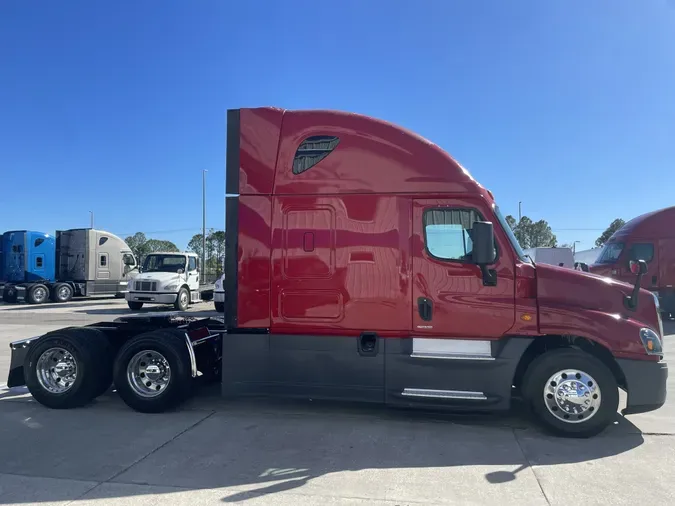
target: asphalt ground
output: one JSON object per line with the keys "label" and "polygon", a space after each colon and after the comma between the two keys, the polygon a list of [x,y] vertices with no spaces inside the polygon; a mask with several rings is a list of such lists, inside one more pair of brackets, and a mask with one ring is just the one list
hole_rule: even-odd
{"label": "asphalt ground", "polygon": [[[83,409],[61,411],[42,408],[23,388],[9,389],[0,386],[0,504],[60,504],[151,505],[162,504],[338,505],[491,504],[507,505],[552,504],[675,504],[675,395],[658,411],[624,418],[618,415],[614,425],[597,437],[585,440],[558,439],[543,433],[516,407],[509,415],[443,415],[333,403],[256,400],[227,401],[219,397],[217,389],[205,389],[177,411],[151,416],[130,411],[111,391]],[[9,364],[9,342],[62,327],[111,320],[130,312],[123,300],[103,299],[42,306],[0,305],[0,383],[5,381]],[[666,359],[674,356],[669,343],[675,344],[675,324],[666,323]],[[212,302],[191,307],[191,312],[211,315]],[[668,390],[675,393],[673,375]]]}

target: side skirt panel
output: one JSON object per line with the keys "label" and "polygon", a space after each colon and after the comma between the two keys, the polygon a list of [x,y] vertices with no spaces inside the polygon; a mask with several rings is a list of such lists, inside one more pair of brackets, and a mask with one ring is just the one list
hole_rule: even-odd
{"label": "side skirt panel", "polygon": [[379,340],[378,353],[370,355],[359,354],[359,337],[276,335],[259,333],[241,334],[225,334],[223,341],[222,392],[224,396],[247,395],[261,395],[374,402],[405,406],[481,410],[504,410],[510,407],[513,377],[519,361],[532,339],[513,337],[490,345],[492,360],[486,360],[485,355],[465,354],[455,359],[452,354],[438,357],[413,354],[413,338],[387,338]]}

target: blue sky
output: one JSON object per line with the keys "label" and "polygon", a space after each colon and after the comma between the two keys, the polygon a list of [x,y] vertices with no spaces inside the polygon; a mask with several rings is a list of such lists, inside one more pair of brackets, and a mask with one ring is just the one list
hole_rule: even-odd
{"label": "blue sky", "polygon": [[0,229],[35,229],[44,231],[89,226],[89,209],[95,212],[96,226],[122,235],[144,230],[149,236],[172,240],[182,248],[201,227],[201,169],[207,169],[208,227],[224,227],[225,109],[268,104],[289,108],[332,108],[368,114],[398,123],[419,133],[446,149],[492,190],[505,213],[516,214],[521,200],[524,215],[549,221],[560,242],[582,241],[576,248],[588,247],[615,217],[628,218],[675,202],[675,0],[517,1],[370,0],[333,2],[293,1],[83,1],[37,2],[2,0],[0,12]]}

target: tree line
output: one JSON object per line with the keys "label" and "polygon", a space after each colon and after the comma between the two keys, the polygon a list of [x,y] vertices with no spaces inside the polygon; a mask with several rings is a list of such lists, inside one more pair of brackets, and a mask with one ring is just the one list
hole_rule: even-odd
{"label": "tree line", "polygon": [[[206,240],[205,271],[218,274],[222,274],[222,267],[224,262],[226,238],[224,231],[211,229],[207,232]],[[181,250],[171,241],[159,239],[148,239],[143,232],[138,232],[133,235],[125,238],[125,241],[130,248],[137,259],[142,262],[145,256],[151,253],[162,251],[171,252],[177,252]],[[195,253],[202,259],[202,234],[195,234],[188,243],[187,250]]]}

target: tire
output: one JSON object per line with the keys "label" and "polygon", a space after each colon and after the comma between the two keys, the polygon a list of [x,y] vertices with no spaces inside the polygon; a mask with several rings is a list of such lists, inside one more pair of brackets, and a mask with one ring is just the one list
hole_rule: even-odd
{"label": "tire", "polygon": [[[24,363],[24,375],[26,384],[33,397],[42,405],[55,409],[65,409],[79,407],[88,403],[95,397],[106,377],[110,376],[112,358],[109,352],[110,345],[104,333],[96,329],[72,327],[51,332],[39,339],[29,350]],[[67,366],[74,366],[75,375],[68,374]],[[46,367],[53,362],[57,365],[53,368]],[[64,374],[55,371],[58,367]]]}
{"label": "tire", "polygon": [[224,313],[224,302],[214,302],[215,310],[220,313]]}
{"label": "tire", "polygon": [[204,301],[208,302],[212,300],[214,295],[212,290],[204,290],[200,295],[200,299]]}
{"label": "tire", "polygon": [[182,287],[178,292],[176,300],[174,304],[174,308],[179,311],[185,311],[188,309],[190,300],[190,292],[186,288]]}
{"label": "tire", "polygon": [[27,291],[26,297],[26,301],[31,304],[40,304],[50,299],[50,293],[48,289],[45,285],[41,284],[36,284],[31,286]]}
{"label": "tire", "polygon": [[[183,332],[175,329],[164,329],[141,334],[127,342],[118,352],[113,368],[113,378],[118,393],[124,402],[134,410],[145,413],[158,413],[174,408],[186,399],[192,389],[191,363]],[[155,366],[153,378],[146,374],[151,366]],[[149,365],[144,359],[150,361]],[[167,367],[169,374],[167,379]]]}
{"label": "tire", "polygon": [[128,307],[132,310],[140,310],[143,306],[143,302],[132,301],[128,301]]}
{"label": "tire", "polygon": [[[617,381],[609,368],[598,359],[589,354],[573,348],[565,348],[550,351],[536,358],[529,366],[523,380],[523,392],[525,400],[533,414],[544,428],[559,436],[583,438],[594,436],[601,432],[614,421],[617,413],[619,398]],[[574,389],[567,401],[565,398],[565,386]],[[570,408],[567,412],[562,408]]]}
{"label": "tire", "polygon": [[73,287],[66,283],[57,283],[53,288],[51,295],[51,299],[53,302],[62,303],[68,302],[72,299],[73,295]]}
{"label": "tire", "polygon": [[10,285],[5,287],[3,291],[3,301],[6,303],[16,303],[18,299],[18,291],[14,286]]}

